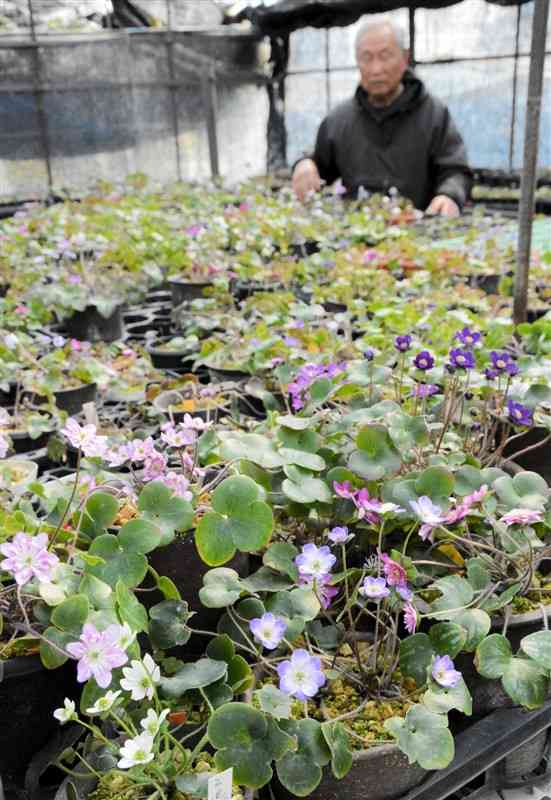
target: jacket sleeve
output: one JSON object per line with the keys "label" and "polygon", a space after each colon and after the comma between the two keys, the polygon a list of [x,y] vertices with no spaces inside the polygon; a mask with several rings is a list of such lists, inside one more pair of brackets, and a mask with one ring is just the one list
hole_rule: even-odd
{"label": "jacket sleeve", "polygon": [[469,195],[472,182],[472,173],[468,163],[466,149],[462,138],[452,119],[448,109],[444,107],[440,122],[435,133],[435,137],[432,154],[432,161],[434,196],[442,194],[451,198],[462,208]]}
{"label": "jacket sleeve", "polygon": [[333,142],[329,133],[329,121],[326,117],[322,122],[318,130],[314,152],[306,153],[292,165],[292,171],[299,162],[306,158],[312,159],[315,163],[318,169],[321,179],[325,181],[328,185],[332,184],[340,175],[335,159]]}

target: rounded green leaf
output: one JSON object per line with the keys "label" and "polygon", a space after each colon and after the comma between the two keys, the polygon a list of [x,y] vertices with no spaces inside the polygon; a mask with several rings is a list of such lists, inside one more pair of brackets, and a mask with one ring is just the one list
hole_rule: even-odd
{"label": "rounded green leaf", "polygon": [[171,698],[179,698],[186,692],[192,689],[196,689],[205,687],[221,679],[226,677],[228,667],[224,661],[218,661],[208,658],[202,658],[195,662],[185,664],[177,671],[173,677],[161,679],[161,687],[164,695]]}
{"label": "rounded green leaf", "polygon": [[324,722],[321,727],[323,735],[331,751],[331,765],[333,774],[336,779],[340,780],[345,777],[352,767],[353,759],[348,743],[348,736],[346,730],[342,724],[338,722]]}
{"label": "rounded green leaf", "polygon": [[470,608],[454,616],[455,623],[459,625],[466,631],[467,637],[463,647],[466,652],[473,652],[488,633],[491,627],[491,620],[488,613],[480,609]]}
{"label": "rounded green leaf", "polygon": [[438,655],[448,655],[453,659],[463,648],[467,639],[467,633],[465,629],[456,623],[448,622],[441,622],[432,626],[429,632],[429,636],[432,644],[435,650]]}
{"label": "rounded green leaf", "polygon": [[199,597],[201,602],[205,607],[212,608],[222,608],[233,604],[241,595],[242,589],[238,573],[235,570],[221,567],[214,569],[208,571],[203,578],[203,586],[199,591]]}
{"label": "rounded green leaf", "polygon": [[324,469],[326,465],[324,459],[319,455],[302,450],[299,450],[287,447],[282,447],[279,451],[286,464],[295,464],[309,470],[320,471]]}
{"label": "rounded green leaf", "polygon": [[209,566],[219,566],[232,559],[236,552],[236,547],[226,525],[226,521],[221,515],[214,512],[207,512],[200,520],[195,533],[195,543],[201,559]]}
{"label": "rounded green leaf", "polygon": [[138,502],[138,507],[143,517],[156,525],[162,532],[162,544],[169,544],[175,531],[184,531],[190,529],[193,524],[193,507],[189,502],[173,494],[169,488],[159,481],[154,481],[147,484],[141,491]]}
{"label": "rounded green leaf", "polygon": [[285,720],[280,723],[284,731],[297,739],[297,747],[295,751],[287,753],[276,765],[277,774],[280,781],[287,789],[297,796],[302,797],[309,795],[318,785],[322,776],[322,767],[330,762],[331,752],[323,733],[321,723],[312,719],[303,719],[298,721]]}
{"label": "rounded green leaf", "polygon": [[542,706],[545,700],[548,684],[548,676],[546,670],[532,661],[523,658],[513,657],[505,664],[502,679],[503,688],[514,702],[530,710]]}
{"label": "rounded green leaf", "polygon": [[250,478],[246,476],[233,476],[223,481],[214,491],[212,497],[212,503],[214,510],[223,515],[228,516],[239,516],[242,512],[243,508],[248,506],[261,498],[261,487]]}
{"label": "rounded green leaf", "polygon": [[423,768],[429,770],[445,768],[452,760],[454,755],[454,743],[453,738],[447,726],[447,716],[433,713],[421,705],[415,705],[407,713],[404,719],[394,717],[385,721],[384,726],[396,739],[399,747],[409,758],[410,763],[416,762]]}
{"label": "rounded green leaf", "polygon": [[551,670],[551,630],[541,630],[524,637],[521,641],[521,647],[522,651],[543,668]]}
{"label": "rounded green leaf", "polygon": [[125,584],[122,580],[118,579],[115,589],[117,604],[117,609],[122,622],[126,622],[134,632],[147,632],[148,628],[148,616],[145,608]]}
{"label": "rounded green leaf", "polygon": [[56,669],[65,663],[69,658],[69,656],[64,656],[62,652],[69,643],[75,641],[75,636],[71,633],[59,630],[53,627],[49,627],[44,631],[43,638],[40,643],[40,656],[42,663],[46,669]]}
{"label": "rounded green leaf", "polygon": [[419,686],[424,685],[427,679],[427,669],[431,665],[434,653],[434,647],[428,635],[424,633],[416,633],[402,640],[400,644],[400,668],[403,674],[413,678]]}
{"label": "rounded green leaf", "polygon": [[87,619],[90,609],[89,601],[87,596],[83,594],[76,594],[66,600],[54,608],[51,617],[52,624],[61,630],[75,634],[78,639],[82,628]]}
{"label": "rounded green leaf", "polygon": [[286,693],[282,691],[273,685],[267,684],[254,693],[259,703],[261,710],[277,719],[289,719],[291,714],[292,698]]}
{"label": "rounded green leaf", "polygon": [[109,607],[112,605],[112,588],[106,583],[91,575],[84,575],[79,586],[79,592],[87,596],[92,606],[98,609]]}
{"label": "rounded green leaf", "polygon": [[86,565],[86,572],[98,578],[114,588],[119,578],[130,588],[139,585],[143,580],[147,571],[147,560],[143,554],[130,552],[122,548],[117,537],[110,534],[105,534],[94,539],[89,548],[89,552],[102,558],[105,563],[96,565]]}
{"label": "rounded green leaf", "polygon": [[454,477],[451,471],[443,467],[437,466],[426,468],[415,482],[415,489],[419,496],[428,496],[435,502],[438,500],[445,500],[447,503],[449,496],[453,493],[454,483]]}
{"label": "rounded green leaf", "polygon": [[483,677],[496,679],[502,677],[508,664],[512,658],[512,652],[510,644],[506,638],[499,634],[492,634],[481,641],[476,650],[475,661],[475,665],[478,671]]}
{"label": "rounded green leaf", "polygon": [[135,519],[126,523],[119,531],[118,538],[120,546],[127,552],[145,554],[155,549],[160,545],[162,537],[161,530],[154,524],[144,519]]}
{"label": "rounded green leaf", "polygon": [[206,649],[207,656],[212,659],[224,661],[229,664],[235,655],[235,648],[233,643],[229,636],[222,634],[211,640]]}
{"label": "rounded green leaf", "polygon": [[434,582],[430,588],[438,590],[442,595],[431,603],[431,616],[441,619],[455,619],[456,615],[463,611],[465,606],[470,604],[474,596],[474,592],[469,582],[460,576],[453,575],[445,577]]}
{"label": "rounded green leaf", "polygon": [[95,491],[88,499],[85,505],[85,513],[82,520],[82,530],[88,535],[94,537],[103,533],[112,525],[116,518],[119,510],[119,502],[114,496],[105,492]]}
{"label": "rounded green leaf", "polygon": [[469,691],[462,677],[453,687],[443,687],[431,679],[428,690],[423,697],[423,703],[429,710],[439,714],[444,714],[452,709],[456,709],[464,713],[469,716],[472,714],[472,699]]}
{"label": "rounded green leaf", "polygon": [[188,604],[184,601],[176,600],[165,600],[150,609],[149,637],[154,647],[164,650],[183,645],[188,641],[191,635],[191,630],[187,623],[192,615],[188,608]]}

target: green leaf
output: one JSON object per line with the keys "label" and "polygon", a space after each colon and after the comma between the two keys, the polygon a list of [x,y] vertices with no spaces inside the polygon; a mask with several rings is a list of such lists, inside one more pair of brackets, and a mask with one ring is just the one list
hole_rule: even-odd
{"label": "green leaf", "polygon": [[57,648],[65,649],[67,645],[75,640],[75,636],[71,633],[59,630],[53,627],[49,627],[44,631],[43,638],[40,643],[40,656],[43,666],[47,669],[55,669],[61,666],[68,660],[69,656],[64,656]]}
{"label": "green leaf", "polygon": [[526,636],[522,639],[520,644],[522,651],[540,666],[547,670],[551,670],[551,630],[541,630]]}
{"label": "green leaf", "polygon": [[179,792],[192,797],[208,798],[208,783],[213,774],[210,772],[203,772],[201,773],[189,773],[182,775],[178,775],[175,779],[175,785]]}
{"label": "green leaf", "polygon": [[428,635],[424,633],[416,633],[402,640],[400,644],[400,668],[403,674],[414,679],[419,687],[426,683],[427,675],[427,669],[431,665],[434,653],[433,645]]}
{"label": "green leaf", "polygon": [[236,547],[230,533],[229,536],[224,519],[219,515],[213,512],[207,512],[200,520],[196,530],[195,539],[196,547],[202,560],[209,566],[217,566],[226,563],[233,558],[236,552]]}
{"label": "green leaf", "polygon": [[397,473],[401,466],[402,460],[391,439],[387,430],[384,426],[374,425],[362,429],[358,435],[356,442],[358,450],[353,452],[349,458],[348,467],[356,474],[368,480],[376,480]]}
{"label": "green leaf", "polygon": [[481,641],[476,650],[475,660],[475,664],[478,671],[483,677],[490,678],[502,678],[506,667],[512,658],[512,651],[509,641],[503,636],[499,634],[492,634]]}
{"label": "green leaf", "polygon": [[549,499],[550,490],[545,480],[537,473],[527,471],[518,474],[513,477],[504,476],[494,481],[494,488],[500,501],[506,505],[509,510],[515,508],[525,508],[535,510],[541,510]]}
{"label": "green leaf", "polygon": [[332,502],[332,495],[330,490],[326,483],[322,480],[314,477],[308,472],[300,468],[293,465],[285,470],[288,477],[282,483],[282,491],[292,501],[300,504],[321,503],[328,503]]}
{"label": "green leaf", "polygon": [[207,733],[211,745],[216,748],[215,761],[218,768],[223,770],[233,766],[235,783],[252,788],[259,788],[267,783],[272,777],[271,761],[282,759],[286,752],[294,748],[295,740],[279,728],[276,723],[261,712],[245,703],[228,703],[215,711],[210,717]]}
{"label": "green leaf", "polygon": [[228,665],[235,656],[235,648],[233,643],[229,636],[223,634],[211,640],[206,649],[207,656],[211,659],[225,661]]}
{"label": "green leaf", "polygon": [[326,465],[323,458],[318,455],[301,450],[283,447],[279,451],[286,464],[295,464],[309,470],[318,471],[324,470]]}
{"label": "green leaf", "polygon": [[123,623],[126,622],[134,632],[147,632],[148,628],[148,616],[146,610],[133,593],[128,588],[120,578],[116,584],[115,590],[118,610],[119,615]]}
{"label": "green leaf", "polygon": [[295,752],[288,752],[276,765],[277,775],[284,787],[300,798],[311,794],[321,781],[322,769],[331,759],[331,751],[322,732],[322,727],[320,723],[312,719],[303,719],[298,721],[286,720],[281,722],[281,727],[289,734],[296,738],[297,746]]}
{"label": "green leaf", "polygon": [[316,417],[300,417],[292,415],[279,415],[277,419],[278,424],[288,429],[299,431],[305,430],[314,425],[316,421]]}
{"label": "green leaf", "polygon": [[466,561],[467,571],[467,576],[470,584],[475,591],[482,591],[488,586],[491,580],[491,576],[487,568],[486,563],[482,558],[471,558]]}
{"label": "green leaf", "polygon": [[116,498],[112,495],[105,492],[95,491],[88,499],[85,505],[85,513],[82,520],[82,531],[92,538],[106,532],[116,519],[119,509],[119,504]]}
{"label": "green leaf", "polygon": [[458,614],[473,600],[474,592],[469,582],[465,579],[455,575],[445,577],[434,582],[430,588],[438,590],[442,595],[431,603],[430,617],[453,619]]}
{"label": "green leaf", "polygon": [[465,629],[456,623],[448,622],[441,622],[432,626],[429,632],[430,640],[434,649],[438,655],[449,655],[453,660],[463,648],[467,639],[467,633]]}
{"label": "green leaf", "polygon": [[299,552],[295,546],[289,543],[283,542],[275,542],[269,546],[263,556],[263,563],[274,570],[279,571],[287,575],[294,581],[298,581],[298,569],[295,564],[294,561]]}
{"label": "green leaf", "polygon": [[165,677],[161,678],[161,688],[164,695],[170,698],[179,698],[186,692],[192,689],[197,689],[205,687],[223,678],[226,678],[228,668],[226,663],[222,661],[218,661],[208,658],[202,658],[195,662],[185,664],[176,672],[174,676],[169,678]]}
{"label": "green leaf", "polygon": [[254,677],[251,668],[242,656],[236,655],[231,660],[228,665],[228,671],[227,682],[231,687],[234,692],[243,692],[252,684]]}
{"label": "green leaf", "polygon": [[84,575],[79,586],[79,593],[86,595],[92,606],[97,609],[112,607],[112,596],[113,590],[108,584],[91,575]]}
{"label": "green leaf", "polygon": [[162,593],[166,600],[181,600],[180,592],[174,582],[167,576],[159,576],[156,580],[157,589]]}
{"label": "green leaf", "polygon": [[155,549],[160,545],[162,537],[160,529],[152,523],[144,519],[134,519],[124,524],[120,530],[118,536],[119,545],[128,553],[134,553],[145,554]]}
{"label": "green leaf", "polygon": [[199,599],[204,606],[210,608],[223,608],[236,602],[239,598],[243,590],[239,576],[235,570],[222,567],[210,570],[203,576],[203,586],[199,591]]}
{"label": "green leaf", "polygon": [[283,692],[273,685],[267,684],[254,693],[258,701],[262,711],[271,715],[276,719],[289,719],[291,713],[292,701],[291,696]]}
{"label": "green leaf", "polygon": [[454,757],[454,740],[448,728],[447,716],[440,714],[436,714],[421,705],[414,705],[407,713],[404,719],[395,717],[385,721],[384,726],[396,739],[399,747],[408,757],[410,763],[416,762],[423,768],[429,770],[445,768]]}
{"label": "green leaf", "polygon": [[467,632],[467,637],[463,649],[468,652],[474,652],[478,645],[488,633],[491,627],[491,620],[488,614],[480,609],[472,608],[464,611],[454,616],[454,620],[456,624],[461,626]]}
{"label": "green leaf", "polygon": [[548,684],[548,676],[547,671],[537,664],[527,659],[517,657],[513,657],[505,664],[502,679],[503,687],[513,702],[530,710],[542,706],[545,700]]}
{"label": "green leaf", "polygon": [[187,624],[192,614],[188,609],[187,602],[175,600],[165,600],[150,609],[149,637],[154,647],[163,650],[186,644],[191,635],[191,630]]}
{"label": "green leaf", "polygon": [[193,524],[193,506],[187,501],[174,495],[168,487],[159,481],[154,481],[147,484],[141,491],[138,502],[138,507],[142,514],[143,518],[148,520],[159,528],[162,534],[161,543],[165,545],[171,542],[175,531],[185,531],[191,528]]}
{"label": "green leaf", "polygon": [[86,572],[98,578],[114,588],[119,578],[130,588],[137,586],[143,581],[147,570],[147,560],[143,554],[126,551],[121,547],[117,536],[109,534],[104,534],[94,539],[90,546],[89,552],[102,558],[105,563],[97,566],[87,565]]}
{"label": "green leaf", "polygon": [[229,461],[236,459],[246,459],[266,469],[276,469],[282,467],[284,462],[271,440],[264,436],[257,434],[233,433],[221,434],[222,444],[220,450],[220,454],[223,459]]}
{"label": "green leaf", "polygon": [[472,714],[472,699],[468,689],[462,677],[454,687],[444,687],[431,680],[429,684],[429,688],[423,697],[423,704],[427,707],[429,711],[440,714],[445,714],[452,709],[456,709],[464,713],[469,716]]}
{"label": "green leaf", "polygon": [[453,473],[444,467],[434,466],[424,470],[415,482],[415,489],[419,496],[428,496],[434,502],[440,505],[449,503],[449,496],[453,493],[454,485],[454,480]]}
{"label": "green leaf", "polygon": [[82,628],[88,617],[90,609],[89,601],[87,596],[83,594],[76,594],[66,600],[54,608],[51,617],[52,624],[63,631],[70,632],[78,639]]}
{"label": "green leaf", "polygon": [[252,593],[263,591],[267,591],[274,592],[283,590],[289,588],[294,585],[294,581],[286,575],[282,575],[266,566],[263,566],[252,575],[241,581],[241,585],[248,591]]}
{"label": "green leaf", "polygon": [[353,762],[352,755],[348,743],[348,736],[342,723],[329,721],[321,725],[322,732],[331,752],[331,759],[332,771],[335,778],[339,780],[345,777],[350,770]]}

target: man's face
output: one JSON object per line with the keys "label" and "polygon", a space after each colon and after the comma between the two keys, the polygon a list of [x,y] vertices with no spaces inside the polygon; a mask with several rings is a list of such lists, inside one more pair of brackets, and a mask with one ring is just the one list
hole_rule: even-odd
{"label": "man's face", "polygon": [[381,27],[366,32],[359,41],[356,55],[361,78],[360,83],[369,95],[374,98],[385,98],[391,96],[399,86],[408,64],[408,53],[400,48],[391,28]]}

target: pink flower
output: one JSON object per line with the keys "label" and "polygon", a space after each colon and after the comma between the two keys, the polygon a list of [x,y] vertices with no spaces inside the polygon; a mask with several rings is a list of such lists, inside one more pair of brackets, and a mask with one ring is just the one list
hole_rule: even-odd
{"label": "pink flower", "polygon": [[135,462],[143,461],[156,453],[155,448],[155,444],[152,437],[147,437],[145,440],[135,439],[127,445],[129,459]]}
{"label": "pink flower", "polygon": [[417,624],[417,612],[415,608],[412,604],[408,602],[404,607],[403,611],[404,615],[404,624],[408,633],[412,634],[415,633],[416,628]]}
{"label": "pink flower", "polygon": [[350,499],[354,500],[355,492],[352,488],[350,481],[343,481],[341,484],[334,480],[333,486],[335,493],[340,497],[346,499]]}
{"label": "pink flower", "polygon": [[189,414],[185,412],[183,421],[181,424],[181,426],[187,429],[191,429],[197,431],[204,431],[212,426],[212,421],[207,422],[200,417],[193,417]]}
{"label": "pink flower", "polygon": [[73,338],[70,342],[71,349],[75,352],[77,352],[81,351],[82,347],[82,343],[78,340]]}
{"label": "pink flower", "polygon": [[81,450],[84,455],[88,457],[104,457],[107,452],[107,438],[104,436],[97,436],[96,431],[96,426],[91,424],[85,425],[81,427],[77,421],[73,418],[69,418],[65,426],[61,432],[69,441],[72,446]]}
{"label": "pink flower", "polygon": [[500,522],[508,526],[515,524],[524,525],[528,525],[542,521],[542,511],[520,508],[516,508],[508,512],[503,516],[501,518]]}
{"label": "pink flower", "polygon": [[143,479],[146,481],[152,481],[159,478],[165,474],[167,467],[167,459],[163,454],[156,451],[154,451],[145,459],[144,464]]}
{"label": "pink flower", "polygon": [[58,556],[47,551],[48,541],[48,536],[44,533],[33,536],[20,532],[14,536],[13,541],[4,543],[0,547],[0,552],[7,558],[0,563],[0,567],[13,575],[17,584],[21,586],[25,584],[35,577],[42,582],[51,582],[52,573],[59,561]]}
{"label": "pink flower", "polygon": [[192,493],[189,490],[189,481],[183,474],[171,471],[165,474],[160,480],[169,488],[174,492],[172,493],[185,500],[191,501],[193,497]]}
{"label": "pink flower", "polygon": [[82,277],[77,274],[70,274],[68,277],[68,281],[70,284],[77,285],[81,283],[82,281]]}
{"label": "pink flower", "polygon": [[454,524],[467,516],[470,512],[472,506],[477,503],[482,501],[488,492],[488,486],[484,484],[476,491],[469,495],[465,496],[462,502],[456,506],[456,508],[450,510],[446,516],[445,522],[449,524]]}
{"label": "pink flower", "polygon": [[397,562],[392,559],[385,553],[381,553],[380,558],[383,563],[383,568],[387,582],[391,586],[401,586],[406,584],[407,580],[407,575],[405,569]]}
{"label": "pink flower", "polygon": [[464,504],[468,504],[470,506],[482,501],[487,494],[489,490],[487,485],[483,484],[480,488],[471,494],[466,496],[463,501]]}
{"label": "pink flower", "polygon": [[23,304],[19,304],[14,310],[16,314],[24,315],[29,314],[30,310],[27,306]]}
{"label": "pink flower", "polygon": [[180,449],[194,443],[197,435],[194,429],[187,428],[181,425],[177,428],[170,423],[166,423],[162,428],[161,439],[170,447],[178,448]]}
{"label": "pink flower", "polygon": [[354,502],[358,511],[358,519],[364,519],[373,524],[377,524],[379,521],[379,516],[377,512],[381,510],[382,503],[375,498],[370,498],[369,491],[365,488],[358,491],[353,499]]}
{"label": "pink flower", "polygon": [[112,678],[112,670],[123,665],[128,661],[128,657],[118,644],[122,631],[121,625],[112,624],[103,632],[98,631],[91,623],[85,623],[79,641],[67,645],[67,651],[78,660],[77,675],[78,682],[84,682],[93,676],[100,688],[106,688],[110,685]]}
{"label": "pink flower", "polygon": [[327,610],[330,606],[333,599],[339,592],[338,588],[331,585],[331,574],[321,575],[319,578],[313,578],[309,576],[300,576],[299,583],[304,586],[309,586],[313,587],[315,580],[315,591],[323,609]]}
{"label": "pink flower", "polygon": [[104,456],[110,467],[115,467],[120,466],[130,459],[130,452],[129,447],[126,443],[119,446],[111,448]]}
{"label": "pink flower", "polygon": [[0,432],[0,458],[5,458],[9,449],[10,445],[8,439]]}

